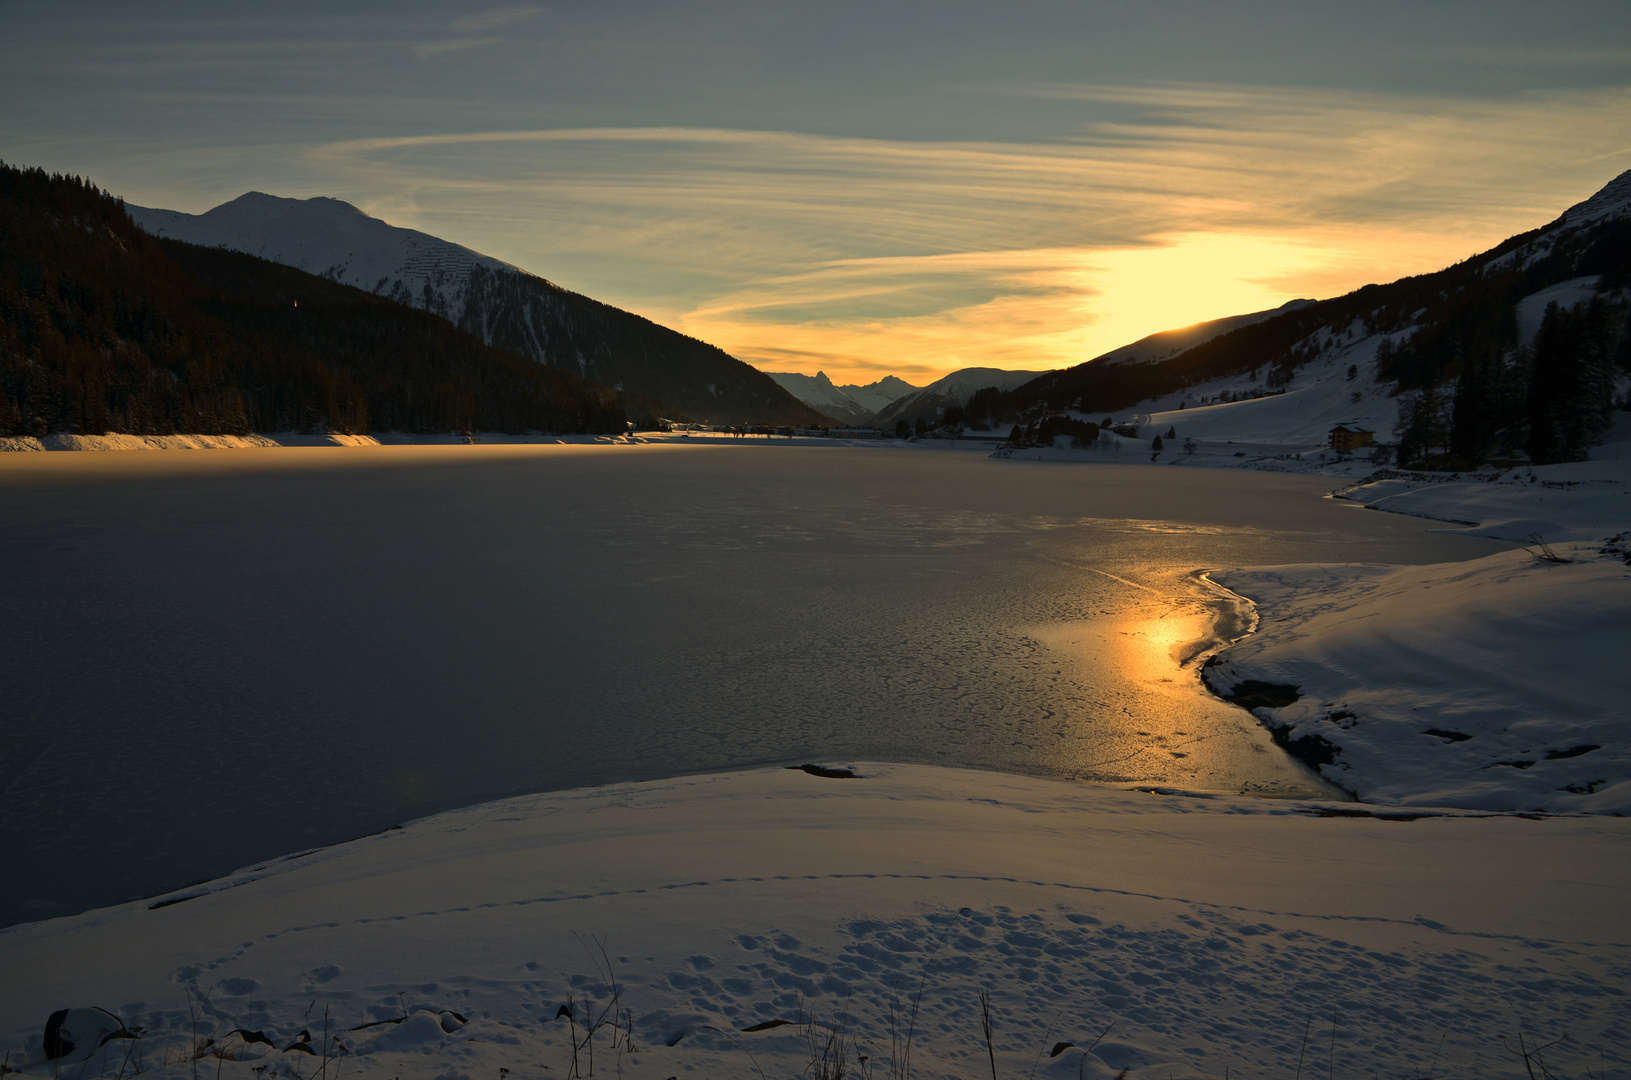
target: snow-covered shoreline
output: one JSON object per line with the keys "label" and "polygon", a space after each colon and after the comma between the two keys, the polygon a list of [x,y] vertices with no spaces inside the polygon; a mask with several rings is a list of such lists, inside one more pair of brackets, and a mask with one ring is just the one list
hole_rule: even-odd
{"label": "snow-covered shoreline", "polygon": [[[1500,1039],[1570,1037],[1547,1055],[1554,1075],[1631,1063],[1624,975],[1631,958],[1631,821],[1601,817],[1529,819],[1437,813],[1406,821],[1344,816],[1343,805],[1157,794],[934,767],[849,763],[854,780],[775,768],[526,796],[443,814],[373,837],[276,861],[173,896],[0,931],[0,1044],[23,1075],[114,1075],[136,1055],[154,1076],[189,1076],[195,1065],[223,1077],[315,1074],[321,1057],[283,1050],[307,1031],[353,1077],[569,1075],[572,1057],[567,1001],[580,1021],[608,1005],[616,979],[621,1029],[596,1033],[596,1069],[611,1075],[795,1076],[837,1022],[853,1069],[862,1053],[881,1076],[912,1001],[919,1005],[911,1057],[914,1076],[964,1075],[987,1068],[977,995],[990,991],[998,1075],[1194,1077],[1290,1071],[1309,1042],[1348,1074],[1508,1075],[1514,1066]],[[105,1007],[146,1037],[113,1041],[86,1068],[44,1061],[39,1037],[52,1009]],[[208,1037],[229,1059],[187,1053]]]}
{"label": "snow-covered shoreline", "polygon": [[1262,621],[1255,633],[1219,654],[1203,674],[1219,694],[1238,694],[1287,746],[1331,780],[1367,802],[1549,812],[1631,813],[1631,747],[1626,741],[1625,615],[1631,608],[1631,572],[1624,535],[1604,543],[1561,543],[1548,549],[1518,549],[1467,562],[1410,568],[1384,565],[1309,565],[1247,568],[1213,575],[1220,583],[1255,600]]}

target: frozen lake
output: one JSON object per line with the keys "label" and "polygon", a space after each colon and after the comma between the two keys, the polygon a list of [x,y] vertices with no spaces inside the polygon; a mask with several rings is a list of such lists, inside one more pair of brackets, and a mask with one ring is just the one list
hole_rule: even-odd
{"label": "frozen lake", "polygon": [[901,447],[822,448],[764,444],[731,446],[543,446],[16,454],[0,456],[0,848],[12,887],[0,900],[0,926],[153,894],[279,854],[354,837],[414,817],[507,794],[781,762],[878,758],[1103,781],[1276,794],[1308,792],[1319,782],[1277,750],[1249,715],[1205,696],[1189,664],[1225,604],[1189,577],[1196,569],[1294,562],[1439,562],[1485,555],[1498,544],[1426,532],[1432,523],[1320,499],[1329,480],[1241,471],[992,461],[979,452]]}

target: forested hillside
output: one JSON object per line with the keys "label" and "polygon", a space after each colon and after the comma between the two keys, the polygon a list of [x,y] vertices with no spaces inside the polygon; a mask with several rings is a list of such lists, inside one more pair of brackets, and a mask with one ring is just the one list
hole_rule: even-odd
{"label": "forested hillside", "polygon": [[431,314],[252,256],[155,239],[133,225],[119,200],[84,180],[0,165],[0,435],[51,433],[226,434],[326,427],[337,432],[473,430],[595,432],[623,431],[626,413],[616,393],[483,343]]}
{"label": "forested hillside", "polygon": [[[1153,362],[1096,360],[1040,377],[1010,393],[982,398],[978,411],[986,424],[1072,413],[1088,417],[1114,413],[1212,381],[1249,373],[1269,392],[1291,385],[1299,368],[1330,350],[1375,338],[1374,377],[1407,397],[1399,460],[1469,467],[1498,452],[1526,451],[1537,462],[1578,460],[1612,421],[1617,379],[1631,372],[1625,288],[1631,281],[1631,223],[1624,208],[1594,215],[1580,211],[1600,201],[1623,201],[1631,173],[1551,225],[1512,238],[1492,250],[1436,273],[1410,277],[1301,307],[1218,336],[1169,358]],[[1544,290],[1571,282],[1597,295],[1587,303],[1547,308],[1538,333],[1520,334],[1518,305]]]}
{"label": "forested hillside", "polygon": [[693,418],[721,423],[757,423],[827,426],[834,421],[788,393],[768,375],[715,346],[529,274],[477,265],[471,269],[458,326],[500,347],[613,386],[630,388],[669,402]]}
{"label": "forested hillside", "polygon": [[253,191],[198,215],[154,208],[126,207],[135,223],[154,236],[251,254],[348,284],[403,305],[437,314],[491,345],[614,389],[668,402],[664,414],[717,423],[818,425],[831,422],[775,384],[768,376],[718,348],[436,236],[392,225],[334,198],[291,199]]}

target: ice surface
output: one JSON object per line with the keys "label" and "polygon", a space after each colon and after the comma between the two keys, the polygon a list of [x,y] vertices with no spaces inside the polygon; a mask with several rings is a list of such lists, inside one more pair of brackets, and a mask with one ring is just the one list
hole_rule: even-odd
{"label": "ice surface", "polygon": [[668,445],[289,448],[221,453],[13,454],[0,461],[0,565],[24,569],[0,577],[0,673],[8,708],[6,799],[0,806],[5,862],[27,887],[1,899],[10,921],[148,894],[271,856],[382,829],[412,816],[523,791],[818,758],[891,758],[1210,790],[1290,790],[1310,783],[1245,712],[1208,698],[1183,660],[1207,634],[1218,603],[1188,579],[1195,568],[1306,561],[1428,562],[1484,554],[1500,544],[1431,534],[1419,518],[1372,513],[1320,498],[1328,480],[1237,472],[1032,465],[893,445],[847,449],[768,442]]}

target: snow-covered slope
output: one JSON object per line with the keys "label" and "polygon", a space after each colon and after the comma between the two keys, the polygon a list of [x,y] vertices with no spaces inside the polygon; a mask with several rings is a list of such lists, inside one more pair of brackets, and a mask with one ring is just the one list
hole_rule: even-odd
{"label": "snow-covered slope", "polygon": [[1527,296],[1517,304],[1516,309],[1520,342],[1527,345],[1533,343],[1543,321],[1548,307],[1555,303],[1559,308],[1571,309],[1588,302],[1596,295],[1600,275],[1588,275],[1567,280],[1547,287]]}
{"label": "snow-covered slope", "polygon": [[133,220],[147,232],[205,246],[234,249],[367,290],[457,321],[462,312],[472,270],[478,267],[521,274],[517,267],[419,231],[390,225],[341,200],[321,197],[301,200],[251,192],[199,215],[125,204]]}
{"label": "snow-covered slope", "polygon": [[977,391],[991,387],[1006,391],[1016,388],[1048,372],[1042,371],[972,367],[957,370],[928,385],[894,402],[879,412],[876,421],[879,426],[890,428],[903,419],[910,423],[920,419],[932,420],[948,406],[965,404]]}
{"label": "snow-covered slope", "polygon": [[658,400],[692,419],[738,423],[814,423],[820,418],[760,371],[705,343],[564,288],[498,260],[428,234],[391,225],[333,198],[293,199],[252,192],[200,215],[125,205],[133,220],[149,233],[194,244],[240,251],[351,285],[439,315],[490,344],[575,373],[601,385]]}
{"label": "snow-covered slope", "polygon": [[1496,249],[1499,254],[1485,262],[1483,269],[1486,274],[1510,268],[1524,269],[1534,265],[1553,253],[1560,245],[1584,230],[1603,223],[1631,217],[1631,170],[1626,170],[1589,198],[1569,208],[1556,220],[1519,242],[1510,241]]}
{"label": "snow-covered slope", "polygon": [[1561,222],[1564,226],[1575,227],[1607,219],[1625,216],[1631,209],[1631,170],[1627,170],[1612,180],[1591,197],[1571,207],[1562,215]]}

